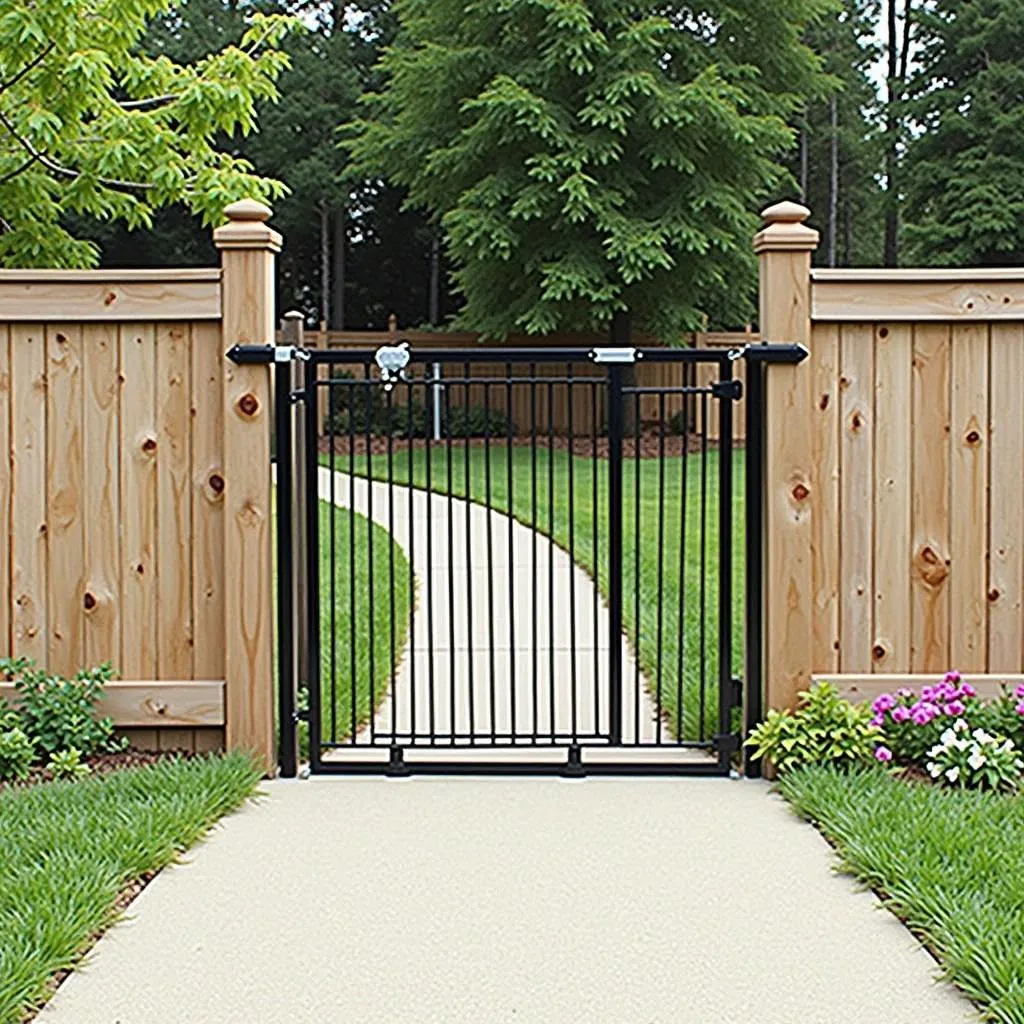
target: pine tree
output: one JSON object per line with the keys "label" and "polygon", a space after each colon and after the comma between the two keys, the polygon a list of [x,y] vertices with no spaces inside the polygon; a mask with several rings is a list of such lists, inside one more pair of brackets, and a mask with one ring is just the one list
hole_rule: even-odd
{"label": "pine tree", "polygon": [[465,306],[455,322],[493,336],[600,327],[628,311],[635,327],[669,337],[698,325],[706,311],[719,323],[741,322],[748,316],[755,273],[749,245],[757,207],[783,180],[778,160],[794,141],[786,119],[819,82],[818,61],[801,40],[806,22],[823,8],[817,0],[723,0],[684,6],[645,0],[471,0],[398,0],[401,34],[382,62],[383,86],[370,100],[369,115],[350,127],[352,151],[363,174],[409,188],[409,201],[439,220]]}
{"label": "pine tree", "polygon": [[921,17],[921,68],[913,84],[912,113],[921,131],[911,142],[906,157],[906,242],[915,261],[944,265],[983,265],[1018,264],[1024,261],[1024,18],[1019,0],[938,0]]}

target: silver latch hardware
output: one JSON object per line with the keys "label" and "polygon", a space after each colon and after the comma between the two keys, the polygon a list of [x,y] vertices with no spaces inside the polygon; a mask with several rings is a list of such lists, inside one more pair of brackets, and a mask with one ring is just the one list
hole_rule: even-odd
{"label": "silver latch hardware", "polygon": [[382,346],[375,352],[375,361],[381,372],[381,379],[386,392],[392,391],[395,382],[408,380],[405,370],[411,359],[408,342],[402,342],[392,346]]}
{"label": "silver latch hardware", "polygon": [[591,350],[591,358],[596,363],[635,363],[639,357],[636,347],[598,347]]}

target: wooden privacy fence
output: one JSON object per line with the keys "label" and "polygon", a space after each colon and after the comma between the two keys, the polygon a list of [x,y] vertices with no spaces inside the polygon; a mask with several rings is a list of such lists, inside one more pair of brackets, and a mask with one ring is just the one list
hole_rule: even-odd
{"label": "wooden privacy fence", "polygon": [[[0,654],[29,656],[54,673],[68,674],[109,659],[122,678],[108,687],[103,709],[138,745],[210,750],[229,745],[249,747],[272,763],[270,522],[268,396],[266,368],[236,367],[222,355],[234,342],[273,340],[273,258],[281,240],[265,224],[269,209],[244,201],[228,208],[228,223],[214,233],[223,266],[209,269],[133,271],[0,271],[0,450],[10,455],[0,486]],[[11,686],[0,683],[0,696],[13,697]]]}
{"label": "wooden privacy fence", "polygon": [[803,223],[809,211],[788,202],[769,209],[756,243],[761,262],[761,328],[767,339],[805,343],[811,356],[801,365],[771,367],[768,375],[765,630],[768,703],[788,707],[813,678],[832,679],[850,697],[866,698],[892,687],[919,683],[953,667],[970,676],[984,692],[996,692],[1003,681],[1018,681],[1024,658],[1024,400],[1024,270],[810,270],[817,234]]}
{"label": "wooden privacy fence", "polygon": [[[574,389],[571,413],[567,387],[552,384],[551,400],[540,401],[534,411],[529,387],[489,387],[486,401],[491,409],[509,415],[518,434],[530,434],[532,415],[537,415],[536,429],[559,434],[589,435],[595,423],[606,423],[606,388]],[[493,364],[472,363],[472,349],[481,344],[478,334],[399,330],[393,316],[387,332],[355,331],[304,332],[304,345],[314,348],[366,350],[403,340],[415,348],[465,349],[470,377],[493,377]],[[712,364],[640,363],[636,364],[636,385],[644,387],[708,386],[716,370]],[[543,336],[512,335],[503,343],[511,347],[590,348],[609,344],[606,335],[566,333]],[[736,348],[759,341],[759,335],[749,330],[742,332],[708,332],[683,335],[679,340],[682,345],[701,348]],[[663,411],[657,395],[648,394],[640,397],[640,421],[649,425],[655,424],[663,413],[667,421],[682,410],[683,399],[677,395],[665,395]],[[452,409],[484,406],[484,384],[452,385],[447,400]],[[513,372],[538,378],[565,378],[565,364],[538,364],[534,367],[516,365]],[[605,380],[606,369],[589,362],[571,364],[574,378]],[[734,407],[733,432],[735,442],[742,443],[745,437],[745,408],[741,402]],[[718,402],[711,402],[708,409],[708,440],[718,441]],[[692,430],[703,432],[701,403],[691,402]],[[638,347],[662,345],[658,339],[638,335],[633,341]],[[325,388],[321,393],[320,419],[323,424],[327,413],[327,396]],[[743,380],[746,366],[738,360],[734,367],[736,375]],[[466,376],[459,366],[448,370],[449,375]]]}

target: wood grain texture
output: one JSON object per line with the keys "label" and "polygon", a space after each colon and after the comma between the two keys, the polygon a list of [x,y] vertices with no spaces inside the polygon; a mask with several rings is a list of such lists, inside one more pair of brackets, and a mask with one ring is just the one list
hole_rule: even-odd
{"label": "wood grain texture", "polygon": [[952,332],[952,364],[951,509],[950,649],[951,667],[965,671],[984,671],[987,665],[988,469],[989,370],[988,329],[987,324],[953,325]]}
{"label": "wood grain texture", "polygon": [[[767,463],[766,470],[766,680],[765,707],[791,707],[810,681],[813,646],[812,508],[814,501],[813,452],[809,427],[814,400],[812,371],[805,365],[776,365],[767,374],[767,401],[770,412],[766,434]],[[805,251],[762,252],[761,257],[761,332],[779,342],[810,343],[809,303],[809,253]]]}
{"label": "wood grain texture", "polygon": [[[841,697],[852,702],[870,701],[883,693],[890,693],[904,687],[918,692],[924,686],[934,685],[937,681],[935,674],[916,674],[906,673],[880,674],[869,675],[851,674],[815,676],[814,682],[828,682],[836,687]],[[964,672],[962,679],[973,685],[981,698],[990,699],[1000,696],[1006,688],[1011,689],[1024,683],[1024,675],[973,674]]]}
{"label": "wood grain texture", "polygon": [[85,663],[93,666],[108,660],[119,666],[121,659],[121,639],[120,476],[120,346],[117,326],[112,324],[89,324],[82,328],[82,345],[85,371],[83,383],[83,422],[85,461],[83,500],[86,582],[83,598]]}
{"label": "wood grain texture", "polygon": [[991,328],[990,371],[990,464],[988,520],[989,524],[989,574],[987,600],[988,668],[990,672],[1019,671],[1024,667],[1024,623],[1022,619],[1022,593],[1024,589],[1024,404],[1021,400],[1021,383],[1024,379],[1024,324],[993,324]]}
{"label": "wood grain texture", "polygon": [[[274,762],[272,659],[273,645],[271,566],[271,493],[269,463],[270,370],[265,366],[239,366],[224,360],[225,578],[232,582],[225,592],[225,645],[227,696],[227,746],[252,750],[270,769]],[[222,252],[225,348],[234,343],[262,343],[273,337],[273,252],[256,249],[229,248]]]}
{"label": "wood grain texture", "polygon": [[220,319],[220,283],[216,271],[188,271],[160,270],[144,272],[118,271],[0,271],[0,321],[29,322],[50,320],[58,310],[61,319],[73,322],[146,320],[150,321]]}
{"label": "wood grain texture", "polygon": [[191,352],[192,473],[191,490],[192,516],[192,597],[194,620],[193,664],[195,679],[216,679],[224,677],[224,508],[222,339],[219,324],[194,324]]}
{"label": "wood grain texture", "polygon": [[9,326],[0,322],[0,657],[9,656],[12,650],[11,621],[12,602],[11,589],[11,486],[12,474],[11,451],[11,401],[12,371]]}
{"label": "wood grain texture", "polygon": [[44,665],[48,655],[47,583],[48,569],[46,442],[47,422],[45,328],[41,325],[18,325],[11,327],[12,392],[11,397],[12,470],[11,481],[11,549],[13,654],[32,658]]}
{"label": "wood grain texture", "polygon": [[224,728],[214,728],[204,727],[194,729],[193,743],[195,753],[202,754],[218,752],[224,750]]}
{"label": "wood grain texture", "polygon": [[839,326],[832,324],[816,324],[813,329],[810,360],[812,376],[812,422],[811,429],[813,469],[817,498],[812,519],[813,590],[814,596],[812,631],[812,666],[815,671],[838,671],[840,643],[839,618],[840,596],[840,488],[839,465],[840,435],[840,365]]}
{"label": "wood grain texture", "polygon": [[891,271],[877,271],[875,277],[844,278],[824,277],[817,271],[812,289],[812,315],[816,321],[883,321],[889,323],[897,321],[978,321],[1019,320],[1024,318],[1024,278],[987,279],[977,276],[949,277],[947,272],[932,278],[894,278]]}
{"label": "wood grain texture", "polygon": [[841,508],[840,575],[841,599],[840,628],[840,664],[843,671],[871,671],[871,626],[873,573],[872,558],[874,415],[873,409],[874,363],[873,331],[870,324],[848,324],[841,329],[841,367],[840,390],[841,424],[840,452]]}
{"label": "wood grain texture", "polygon": [[[117,727],[138,727],[149,726],[172,727],[219,726],[224,722],[224,681],[128,680],[116,680],[106,684],[97,709],[100,714],[111,717]],[[12,684],[0,684],[0,697],[17,704],[17,696]]]}
{"label": "wood grain texture", "polygon": [[949,666],[949,577],[950,573],[949,534],[950,504],[950,327],[944,324],[918,324],[914,329],[912,408],[914,425],[912,463],[912,596],[911,669],[915,672],[945,672]]}
{"label": "wood grain texture", "polygon": [[148,679],[157,678],[158,653],[157,606],[157,455],[158,443],[156,419],[156,351],[155,328],[154,324],[126,324],[121,327],[120,337],[123,384],[121,408],[121,472],[120,491],[122,535],[122,641],[121,674],[126,677]]}
{"label": "wood grain texture", "polygon": [[191,336],[188,324],[162,324],[156,330],[157,468],[157,541],[157,678],[190,679],[193,673],[192,563],[191,444]]}
{"label": "wood grain texture", "polygon": [[875,367],[874,408],[875,412],[873,550],[874,565],[872,667],[877,672],[909,671],[911,666],[910,640],[911,626],[911,464],[913,423],[911,419],[913,328],[905,324],[882,324],[875,329]]}

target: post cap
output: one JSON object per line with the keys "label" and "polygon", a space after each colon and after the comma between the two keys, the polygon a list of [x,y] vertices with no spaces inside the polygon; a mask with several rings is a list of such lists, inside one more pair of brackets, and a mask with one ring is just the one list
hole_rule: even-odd
{"label": "post cap", "polygon": [[254,199],[242,199],[228,205],[223,212],[228,222],[214,230],[213,237],[215,246],[219,249],[240,249],[280,251],[282,240],[280,235],[266,224],[272,212],[270,207]]}
{"label": "post cap", "polygon": [[812,251],[818,247],[819,233],[804,223],[810,215],[810,210],[801,204],[790,201],[782,201],[768,207],[762,212],[763,228],[754,238],[754,248],[757,253],[776,251]]}

